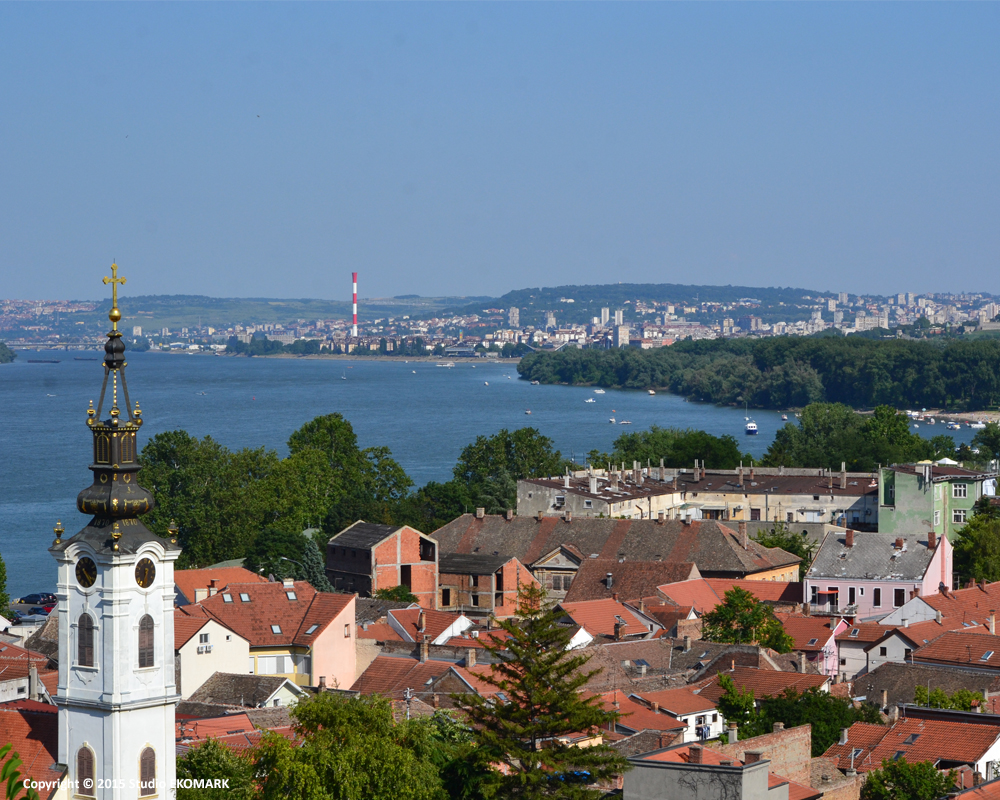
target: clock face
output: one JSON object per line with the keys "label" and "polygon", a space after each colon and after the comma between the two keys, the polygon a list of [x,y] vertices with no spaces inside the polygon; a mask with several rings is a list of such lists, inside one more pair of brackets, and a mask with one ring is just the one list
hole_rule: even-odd
{"label": "clock face", "polygon": [[143,558],[137,564],[135,570],[136,581],[141,588],[149,588],[152,584],[155,577],[156,571],[154,563],[150,558]]}
{"label": "clock face", "polygon": [[77,563],[75,571],[76,578],[80,585],[85,588],[89,588],[95,583],[97,575],[97,568],[95,563],[90,557],[83,557]]}

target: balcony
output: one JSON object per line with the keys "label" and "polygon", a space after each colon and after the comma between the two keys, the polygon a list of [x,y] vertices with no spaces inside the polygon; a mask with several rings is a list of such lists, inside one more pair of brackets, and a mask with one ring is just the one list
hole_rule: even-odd
{"label": "balcony", "polygon": [[858,612],[858,603],[841,606],[834,602],[821,602],[815,603],[811,602],[808,604],[810,616],[856,616]]}

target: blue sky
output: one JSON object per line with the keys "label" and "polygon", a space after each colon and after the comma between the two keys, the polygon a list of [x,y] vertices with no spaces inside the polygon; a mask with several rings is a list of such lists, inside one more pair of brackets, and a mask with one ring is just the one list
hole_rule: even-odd
{"label": "blue sky", "polygon": [[117,257],[133,293],[345,298],[352,269],[360,272],[362,296],[492,294],[526,286],[627,281],[798,286],[855,292],[980,290],[999,293],[1000,219],[1000,5],[914,3],[412,4],[105,4],[5,3],[0,12],[0,297],[99,297],[110,260]]}

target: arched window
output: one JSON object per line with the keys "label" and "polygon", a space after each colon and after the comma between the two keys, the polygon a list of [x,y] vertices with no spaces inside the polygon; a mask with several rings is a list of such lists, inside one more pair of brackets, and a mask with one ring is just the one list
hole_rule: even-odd
{"label": "arched window", "polygon": [[76,786],[75,794],[90,797],[96,796],[95,789],[95,773],[94,752],[85,746],[80,748],[77,755],[77,763]]}
{"label": "arched window", "polygon": [[152,748],[146,747],[142,752],[140,758],[140,796],[147,796],[154,795],[156,791],[155,783],[156,779],[156,764],[155,753]]}
{"label": "arched window", "polygon": [[139,659],[139,668],[154,667],[154,626],[153,619],[148,615],[144,615],[141,619],[139,625],[139,637],[138,641]]}
{"label": "arched window", "polygon": [[92,619],[89,614],[83,613],[79,619],[78,630],[78,665],[91,667],[94,666],[94,624]]}

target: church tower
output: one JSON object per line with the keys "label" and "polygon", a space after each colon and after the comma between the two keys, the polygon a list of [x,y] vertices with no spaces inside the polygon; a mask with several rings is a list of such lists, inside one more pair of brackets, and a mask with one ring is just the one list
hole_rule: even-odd
{"label": "church tower", "polygon": [[[125,347],[116,325],[122,316],[117,306],[117,287],[126,280],[117,276],[117,265],[111,265],[113,302],[109,317],[113,325],[105,343],[104,377],[97,408],[88,408],[86,422],[93,440],[93,484],[78,495],[77,509],[91,517],[83,529],[65,540],[60,526],[50,551],[58,563],[59,680],[57,697],[59,732],[59,762],[67,765],[71,796],[101,800],[171,799],[174,795],[175,767],[175,705],[177,701],[174,666],[174,563],[181,552],[175,537],[166,540],[150,532],[138,518],[153,508],[153,495],[137,484],[137,435],[142,423],[138,402],[132,408],[125,379]],[[108,399],[111,405],[104,420],[101,414]]]}

